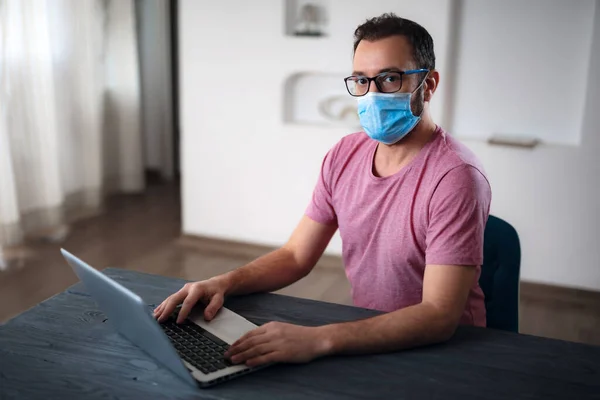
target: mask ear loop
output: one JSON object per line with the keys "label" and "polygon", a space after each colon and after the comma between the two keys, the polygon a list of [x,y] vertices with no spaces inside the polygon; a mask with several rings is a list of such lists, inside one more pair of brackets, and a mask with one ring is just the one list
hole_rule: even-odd
{"label": "mask ear loop", "polygon": [[429,71],[428,71],[425,76],[422,80],[421,82],[416,89],[412,92],[411,91],[411,95],[413,94],[422,87],[429,75]]}
{"label": "mask ear loop", "polygon": [[[413,92],[411,92],[411,97],[412,99],[412,95],[422,87],[429,75],[429,71],[428,71],[425,76],[422,80],[421,82]],[[415,117],[419,117],[420,118],[423,111],[424,110],[421,110],[421,114]],[[412,111],[411,112],[412,114]]]}

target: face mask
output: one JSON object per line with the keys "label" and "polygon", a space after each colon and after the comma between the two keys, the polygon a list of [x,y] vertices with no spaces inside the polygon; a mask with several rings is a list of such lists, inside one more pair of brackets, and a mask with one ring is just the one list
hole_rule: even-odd
{"label": "face mask", "polygon": [[[357,99],[358,103],[358,114],[362,126],[369,137],[384,144],[390,145],[396,143],[406,136],[417,124],[420,120],[420,116],[414,116],[410,106],[412,93],[388,93],[370,92],[365,95]],[[419,89],[425,80],[424,80],[415,91]]]}

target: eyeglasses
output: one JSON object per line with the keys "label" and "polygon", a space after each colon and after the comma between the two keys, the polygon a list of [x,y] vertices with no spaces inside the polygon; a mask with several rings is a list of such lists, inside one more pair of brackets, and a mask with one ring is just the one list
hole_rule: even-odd
{"label": "eyeglasses", "polygon": [[369,92],[371,82],[374,81],[377,88],[381,93],[392,93],[397,92],[402,88],[403,75],[408,75],[429,72],[429,69],[415,69],[417,70],[397,71],[383,72],[371,78],[364,76],[351,76],[344,78],[347,90],[350,95],[357,97],[363,96]]}

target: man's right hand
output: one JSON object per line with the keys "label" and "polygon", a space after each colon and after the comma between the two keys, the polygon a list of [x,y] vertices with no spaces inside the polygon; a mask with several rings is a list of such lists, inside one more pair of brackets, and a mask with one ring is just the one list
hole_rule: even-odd
{"label": "man's right hand", "polygon": [[173,312],[178,305],[183,304],[178,314],[177,323],[181,323],[185,320],[196,303],[200,301],[207,306],[204,311],[204,318],[208,321],[212,320],[224,303],[225,293],[227,289],[227,285],[225,281],[222,277],[216,277],[208,280],[185,284],[182,289],[165,299],[154,311],[154,316],[160,322],[165,321]]}

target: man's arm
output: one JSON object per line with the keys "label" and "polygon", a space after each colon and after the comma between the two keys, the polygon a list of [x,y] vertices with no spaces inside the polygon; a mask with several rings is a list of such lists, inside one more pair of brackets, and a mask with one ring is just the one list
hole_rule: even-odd
{"label": "man's arm", "polygon": [[286,244],[281,248],[270,253],[246,265],[228,273],[207,280],[187,284],[181,289],[164,300],[154,311],[154,316],[161,322],[167,319],[179,304],[183,304],[176,320],[181,323],[188,315],[198,301],[202,301],[206,306],[204,312],[205,319],[211,320],[222,306],[227,295],[237,295],[257,292],[277,290],[291,284],[305,276],[310,272],[324,251],[336,230],[338,226],[318,223],[304,216]]}
{"label": "man's arm", "polygon": [[441,265],[429,265],[425,268],[422,303],[375,317],[359,321],[315,327],[305,327],[279,323],[270,323],[248,333],[234,344],[227,354],[236,363],[245,362],[251,366],[272,362],[304,362],[324,355],[373,353],[393,351],[441,342],[449,339],[458,325],[466,304],[469,292],[473,285],[477,275],[475,266]]}
{"label": "man's arm", "polygon": [[437,186],[430,203],[429,212],[429,223],[426,242],[426,265],[424,273],[422,303],[368,320],[324,327],[324,334],[331,351],[346,353],[376,352],[401,349],[445,341],[453,334],[464,311],[469,292],[477,282],[477,266],[483,261],[483,234],[490,207],[491,191],[488,181],[478,169],[470,165],[463,165],[448,172]]}
{"label": "man's arm", "polygon": [[441,265],[428,265],[425,270],[422,303],[365,320],[327,326],[322,328],[324,337],[331,353],[373,353],[399,350],[446,341],[453,335],[464,311],[469,292],[473,285],[477,275],[475,266]]}
{"label": "man's arm", "polygon": [[240,295],[258,292],[274,291],[290,285],[307,275],[313,268],[323,253],[336,230],[337,226],[317,223],[304,215],[287,243],[282,247],[244,266],[220,276],[227,284],[226,295]]}

